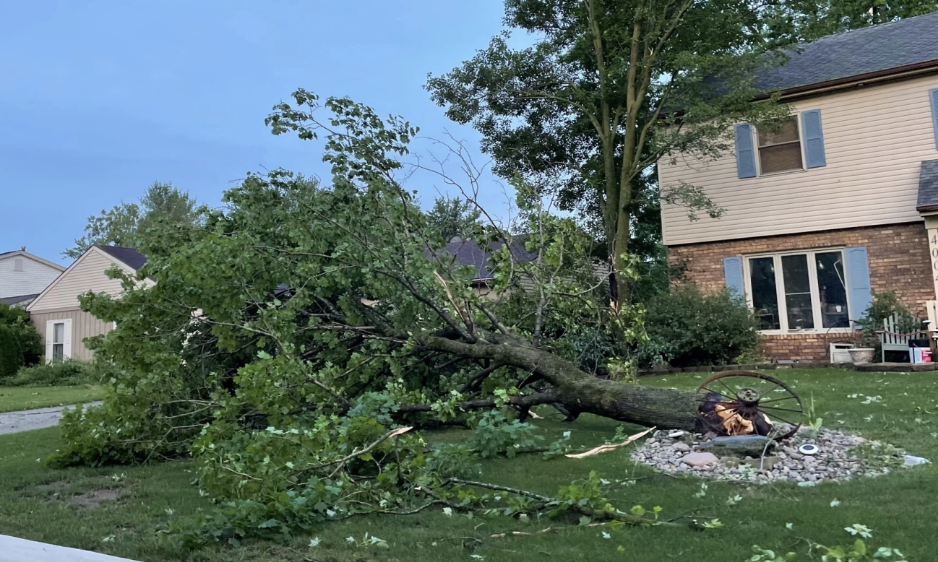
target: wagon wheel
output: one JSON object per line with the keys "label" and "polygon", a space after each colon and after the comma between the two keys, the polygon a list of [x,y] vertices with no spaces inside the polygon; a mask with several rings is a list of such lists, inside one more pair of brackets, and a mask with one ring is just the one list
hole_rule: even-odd
{"label": "wagon wheel", "polygon": [[[716,413],[717,409],[737,414],[743,419],[753,423],[755,433],[762,435],[772,435],[777,440],[786,439],[794,435],[805,421],[806,417],[801,399],[788,384],[774,377],[757,372],[743,371],[734,371],[717,374],[703,382],[698,388],[701,401],[701,418],[708,429],[723,432],[722,420]],[[779,421],[787,424],[792,428],[779,435],[773,435],[777,430]],[[766,416],[770,423],[765,423]]]}

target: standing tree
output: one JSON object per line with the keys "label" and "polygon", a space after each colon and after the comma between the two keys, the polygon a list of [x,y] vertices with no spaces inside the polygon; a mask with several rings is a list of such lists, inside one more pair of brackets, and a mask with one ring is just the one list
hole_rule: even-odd
{"label": "standing tree", "polygon": [[196,200],[186,192],[181,191],[169,183],[155,182],[147,190],[138,203],[128,203],[122,202],[109,210],[104,210],[97,216],[89,217],[84,236],[75,240],[74,246],[62,252],[66,256],[77,260],[90,246],[97,244],[131,247],[140,247],[143,233],[149,229],[167,227],[191,227],[199,224],[201,219]]}
{"label": "standing tree", "polygon": [[457,236],[463,238],[471,238],[478,228],[481,214],[473,203],[464,199],[441,196],[435,199],[433,207],[427,213],[427,221],[428,233],[445,241]]}
{"label": "standing tree", "polygon": [[[471,123],[483,134],[483,150],[493,155],[495,172],[504,177],[519,176],[543,190],[558,193],[568,209],[578,207],[600,218],[614,274],[624,271],[637,218],[646,206],[643,195],[659,196],[647,187],[647,171],[662,157],[675,150],[713,156],[728,148],[727,126],[743,118],[754,122],[786,111],[775,104],[755,104],[751,70],[759,61],[757,50],[762,44],[758,10],[745,0],[665,0],[505,0],[506,26],[540,37],[534,45],[517,49],[510,46],[507,30],[460,67],[443,76],[431,78],[427,86],[435,102],[446,107],[447,116],[460,123]],[[717,216],[721,211],[696,187],[682,184],[660,194],[662,199]],[[613,275],[613,301],[629,296],[621,275]]]}

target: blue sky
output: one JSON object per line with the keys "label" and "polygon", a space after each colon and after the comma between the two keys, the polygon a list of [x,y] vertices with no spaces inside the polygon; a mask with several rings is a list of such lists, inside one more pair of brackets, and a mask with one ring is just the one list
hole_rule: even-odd
{"label": "blue sky", "polygon": [[[421,127],[422,134],[439,136],[445,129],[476,147],[478,138],[473,130],[449,122],[423,89],[427,73],[442,74],[469,57],[501,29],[502,0],[445,1],[419,0],[329,2],[320,0],[169,0],[151,1],[34,0],[1,2],[0,76],[0,252],[26,245],[31,253],[66,264],[60,253],[81,233],[88,217],[123,200],[134,201],[154,181],[169,181],[211,205],[218,205],[222,192],[249,171],[278,167],[324,176],[327,172],[316,146],[288,136],[272,137],[262,123],[272,106],[299,86],[326,95],[348,96],[374,107],[383,115],[398,113]],[[487,184],[486,205],[504,205],[502,186]],[[428,178],[416,180],[426,202],[436,196],[436,185]]]}

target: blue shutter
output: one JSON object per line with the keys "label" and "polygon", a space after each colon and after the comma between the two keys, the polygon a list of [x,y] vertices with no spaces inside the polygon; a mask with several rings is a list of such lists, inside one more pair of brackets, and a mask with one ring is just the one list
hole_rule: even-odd
{"label": "blue shutter", "polygon": [[742,259],[739,257],[726,257],[724,260],[724,274],[726,287],[730,290],[730,293],[740,297],[744,296],[744,283],[742,267]]}
{"label": "blue shutter", "polygon": [[810,110],[802,113],[802,128],[805,145],[806,167],[811,168],[822,167],[826,165],[826,160],[820,110]]}
{"label": "blue shutter", "polygon": [[753,140],[752,128],[750,124],[745,123],[735,125],[735,149],[736,153],[738,177],[743,178],[756,177],[755,154]]}
{"label": "blue shutter", "polygon": [[867,247],[850,247],[845,250],[847,288],[850,296],[849,315],[851,321],[857,321],[863,317],[872,300],[870,277],[867,251]]}
{"label": "blue shutter", "polygon": [[932,112],[932,117],[935,135],[936,147],[938,149],[938,89],[934,89],[930,91],[930,96]]}

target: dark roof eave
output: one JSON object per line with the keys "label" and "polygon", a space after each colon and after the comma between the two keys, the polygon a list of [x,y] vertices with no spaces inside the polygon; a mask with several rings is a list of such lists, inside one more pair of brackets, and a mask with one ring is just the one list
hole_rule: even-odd
{"label": "dark roof eave", "polygon": [[[798,86],[782,90],[778,92],[782,98],[801,97],[823,92],[849,88],[873,81],[877,82],[901,78],[905,75],[911,75],[915,76],[929,73],[929,71],[938,71],[938,59],[932,60],[856,75],[839,78],[826,81]],[[770,98],[776,92],[759,95],[755,100],[764,100]]]}

